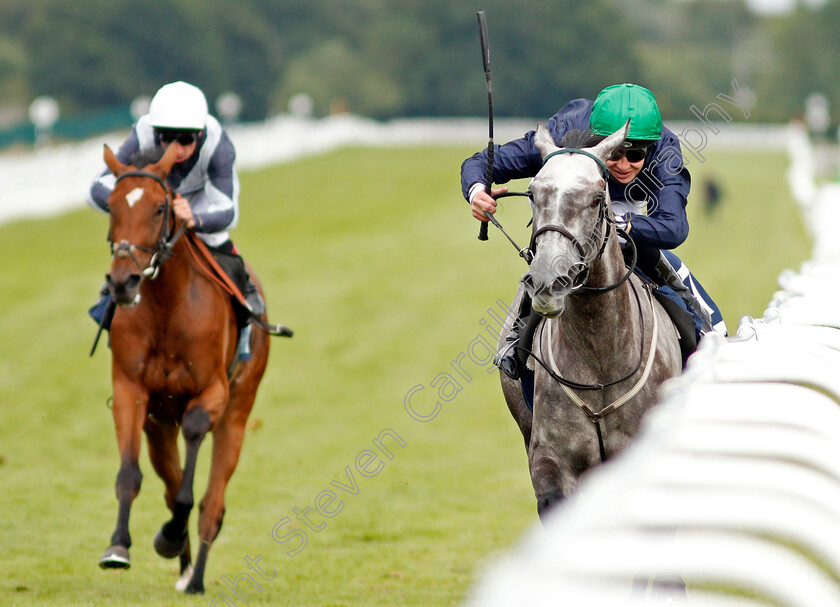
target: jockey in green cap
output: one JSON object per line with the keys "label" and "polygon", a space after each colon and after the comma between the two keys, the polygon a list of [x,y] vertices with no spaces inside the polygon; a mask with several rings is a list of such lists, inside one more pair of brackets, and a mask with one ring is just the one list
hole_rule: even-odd
{"label": "jockey in green cap", "polygon": [[599,136],[608,136],[624,126],[625,122],[630,118],[630,128],[626,139],[633,141],[658,141],[662,133],[662,118],[654,96],[648,89],[632,84],[619,84],[607,87],[599,93],[593,103],[589,123],[592,134]]}
{"label": "jockey in green cap", "polygon": [[[548,121],[547,126],[557,145],[561,145],[564,136],[572,131],[590,131],[590,147],[630,122],[626,141],[605,163],[609,173],[608,187],[616,222],[632,238],[638,249],[638,270],[661,286],[659,290],[693,316],[697,340],[710,329],[726,334],[726,327],[719,309],[677,256],[670,251],[684,242],[688,234],[688,222],[685,209],[690,188],[690,176],[684,165],[680,144],[676,135],[662,125],[662,118],[653,92],[637,84],[623,83],[606,87],[592,100],[583,98],[570,101]],[[503,184],[513,179],[534,177],[542,166],[542,158],[533,141],[535,131],[529,131],[523,137],[495,147],[492,183]],[[480,221],[489,221],[484,212],[496,212],[496,202],[493,196],[507,191],[506,186],[495,190],[490,195],[485,192],[486,151],[481,151],[465,160],[461,168],[462,193],[471,205],[473,216]],[[525,301],[519,318],[496,359],[497,365],[516,380],[524,367],[517,353],[520,328],[526,327],[525,318],[530,312],[530,302]],[[530,349],[530,343],[521,345],[525,350]]]}

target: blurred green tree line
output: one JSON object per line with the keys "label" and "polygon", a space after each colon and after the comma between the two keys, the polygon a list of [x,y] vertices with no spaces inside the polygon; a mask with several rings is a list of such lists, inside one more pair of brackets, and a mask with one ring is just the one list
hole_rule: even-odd
{"label": "blurred green tree line", "polygon": [[235,91],[243,99],[242,120],[261,119],[287,109],[289,99],[301,92],[311,96],[317,116],[343,109],[380,119],[402,116],[474,116],[486,113],[486,92],[479,48],[476,10],[487,11],[493,69],[495,111],[498,116],[549,117],[568,99],[594,95],[605,85],[625,81],[637,82],[655,90],[664,115],[670,119],[691,118],[690,106],[706,107],[720,93],[732,95],[732,79],[753,97],[750,120],[785,121],[800,112],[808,95],[819,90],[838,108],[840,95],[834,74],[840,72],[840,0],[829,0],[820,8],[801,7],[785,15],[762,17],[749,11],[743,0],[558,0],[543,2],[496,0],[244,0],[4,0],[0,5],[0,122],[11,107],[24,108],[35,97],[48,94],[60,101],[63,116],[128,105],[137,95],[151,95],[162,83],[181,78],[202,87],[211,102],[224,91]]}

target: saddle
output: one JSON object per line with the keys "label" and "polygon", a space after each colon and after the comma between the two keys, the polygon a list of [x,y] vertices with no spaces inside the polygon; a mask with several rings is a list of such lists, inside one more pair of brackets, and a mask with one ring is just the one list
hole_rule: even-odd
{"label": "saddle", "polygon": [[202,261],[199,266],[208,277],[215,282],[220,283],[223,289],[230,294],[237,322],[237,326],[240,331],[245,328],[251,317],[250,311],[245,305],[245,292],[249,282],[249,277],[243,261],[232,242],[228,247],[210,248],[197,237],[190,234],[190,249],[194,247],[197,254],[201,255]]}
{"label": "saddle", "polygon": [[254,325],[272,336],[292,337],[294,331],[282,325],[269,323],[262,318],[264,310],[254,310],[243,293],[251,283],[242,259],[231,242],[230,250],[220,249],[211,249],[194,234],[187,232],[188,249],[199,267],[209,278],[217,283],[231,296],[237,316],[237,321],[244,330]]}
{"label": "saddle", "polygon": [[696,350],[698,343],[694,320],[693,316],[675,301],[674,297],[680,297],[671,291],[673,297],[667,293],[666,290],[671,290],[667,285],[653,289],[653,295],[662,306],[677,329],[681,353],[684,365],[688,357]]}

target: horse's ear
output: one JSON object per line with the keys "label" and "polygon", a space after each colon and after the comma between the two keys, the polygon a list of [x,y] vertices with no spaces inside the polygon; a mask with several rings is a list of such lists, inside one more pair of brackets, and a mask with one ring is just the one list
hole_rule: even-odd
{"label": "horse's ear", "polygon": [[149,170],[157,174],[163,178],[166,178],[175,162],[177,157],[177,148],[173,141],[167,148],[160,160],[149,168]]}
{"label": "horse's ear", "polygon": [[627,134],[629,130],[630,120],[628,119],[622,127],[612,134],[607,137],[592,149],[592,153],[605,161],[609,158],[612,154],[626,139]]}
{"label": "horse's ear", "polygon": [[130,168],[119,161],[109,146],[105,143],[104,148],[104,160],[107,166],[114,176],[118,177],[128,170]]}
{"label": "horse's ear", "polygon": [[550,153],[559,149],[547,127],[543,123],[538,123],[534,140],[535,145],[539,151],[543,159]]}

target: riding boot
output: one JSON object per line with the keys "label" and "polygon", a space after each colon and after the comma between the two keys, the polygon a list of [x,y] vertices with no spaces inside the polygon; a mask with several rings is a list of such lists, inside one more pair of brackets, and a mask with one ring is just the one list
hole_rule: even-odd
{"label": "riding boot", "polygon": [[260,317],[265,313],[265,304],[263,299],[256,286],[252,281],[249,275],[247,283],[243,291],[246,301],[250,307],[253,314]]}
{"label": "riding boot", "polygon": [[520,379],[519,361],[516,349],[519,343],[519,333],[518,326],[514,324],[507,336],[504,343],[494,358],[492,363],[496,366],[509,377],[514,380]]}
{"label": "riding boot", "polygon": [[103,329],[109,330],[111,325],[116,305],[112,298],[107,283],[101,289],[99,294],[100,296],[98,300],[88,311],[90,317]]}
{"label": "riding boot", "polygon": [[710,332],[713,327],[710,314],[703,306],[693,293],[684,283],[674,268],[660,251],[659,259],[654,270],[657,276],[653,277],[655,282],[668,286],[681,297],[691,311],[700,321],[701,326],[699,328],[701,335]]}
{"label": "riding boot", "polygon": [[230,240],[218,247],[209,248],[215,259],[244,296],[250,310],[255,316],[261,316],[265,311],[265,303],[256,286],[251,279],[243,259],[236,250]]}
{"label": "riding boot", "polygon": [[504,342],[493,360],[493,364],[513,380],[519,380],[521,376],[520,367],[521,362],[517,351],[520,341],[520,334],[531,312],[530,299],[527,295],[523,295],[523,299],[517,315]]}

